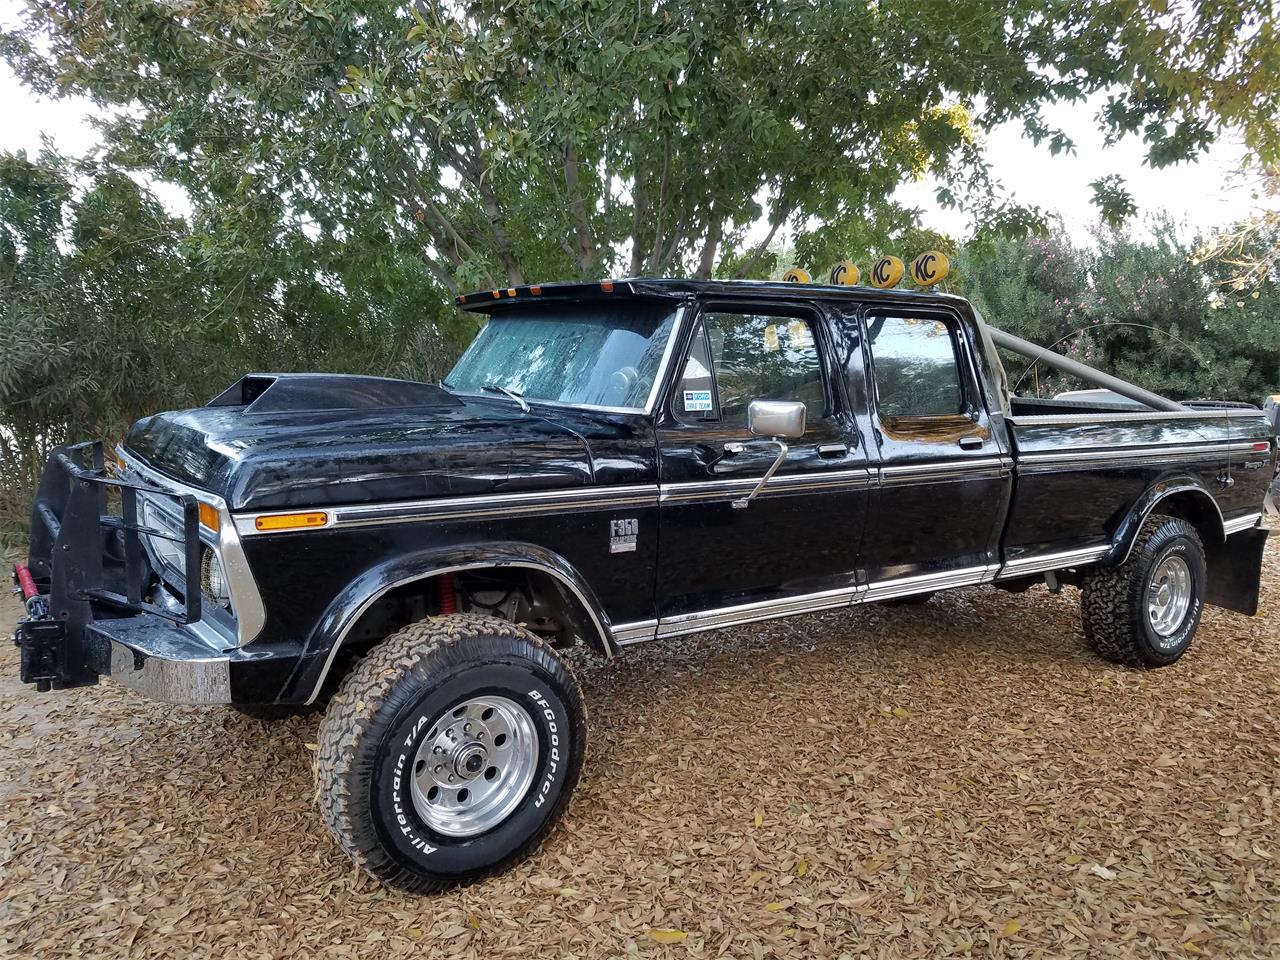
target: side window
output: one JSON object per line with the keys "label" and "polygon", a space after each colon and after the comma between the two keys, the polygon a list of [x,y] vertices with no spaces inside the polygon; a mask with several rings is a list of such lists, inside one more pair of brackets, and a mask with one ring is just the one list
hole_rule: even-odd
{"label": "side window", "polygon": [[[806,405],[808,421],[813,424],[824,417],[826,400],[818,348],[811,323],[804,318],[714,311],[705,315],[703,333],[691,351],[676,400],[677,414],[684,419],[717,419],[726,426],[746,427],[748,404],[755,399],[803,401]],[[709,368],[714,380],[701,378],[702,370]]]}
{"label": "side window", "polygon": [[873,316],[868,319],[868,337],[873,366],[877,407],[882,418],[899,418],[953,416],[966,412],[953,331],[947,323],[933,318],[889,316]]}

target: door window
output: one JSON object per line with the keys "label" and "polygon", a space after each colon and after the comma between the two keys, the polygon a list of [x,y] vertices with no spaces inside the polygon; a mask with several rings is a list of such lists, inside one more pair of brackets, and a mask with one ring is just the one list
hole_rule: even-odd
{"label": "door window", "polygon": [[811,321],[797,317],[717,311],[705,314],[695,335],[675,398],[675,413],[685,422],[713,420],[728,426],[746,427],[748,406],[752,400],[788,400],[805,402],[808,423],[819,421],[826,413],[826,395],[818,350]]}
{"label": "door window", "polygon": [[877,408],[882,419],[956,416],[966,411],[953,330],[945,321],[929,317],[873,316],[868,320],[868,337],[872,359]]}

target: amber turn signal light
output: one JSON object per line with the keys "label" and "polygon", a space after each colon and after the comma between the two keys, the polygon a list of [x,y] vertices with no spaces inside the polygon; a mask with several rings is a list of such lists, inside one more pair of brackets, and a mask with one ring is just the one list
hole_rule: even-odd
{"label": "amber turn signal light", "polygon": [[211,531],[218,532],[220,525],[220,519],[217,509],[211,504],[200,502],[198,505],[198,511],[200,524]]}
{"label": "amber turn signal light", "polygon": [[259,531],[277,531],[323,527],[327,521],[327,514],[323,512],[306,513],[260,516],[255,519],[255,528]]}

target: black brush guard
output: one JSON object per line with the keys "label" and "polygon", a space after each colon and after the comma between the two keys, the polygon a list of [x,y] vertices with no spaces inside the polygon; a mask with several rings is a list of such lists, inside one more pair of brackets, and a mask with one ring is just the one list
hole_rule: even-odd
{"label": "black brush guard", "polygon": [[[38,590],[47,600],[48,615],[20,620],[13,640],[21,649],[21,679],[43,691],[93,684],[108,667],[111,656],[102,639],[87,628],[97,619],[112,619],[147,613],[179,625],[201,620],[199,505],[195,498],[113,476],[107,469],[101,441],[55,448],[46,464],[33,510],[28,564]],[[178,612],[147,600],[156,579],[141,538],[145,535],[183,544],[184,565],[179,584],[167,578],[183,597],[184,607]],[[168,531],[139,524],[139,493],[176,502],[182,515],[182,538]],[[120,514],[108,512],[108,494],[119,491]]]}

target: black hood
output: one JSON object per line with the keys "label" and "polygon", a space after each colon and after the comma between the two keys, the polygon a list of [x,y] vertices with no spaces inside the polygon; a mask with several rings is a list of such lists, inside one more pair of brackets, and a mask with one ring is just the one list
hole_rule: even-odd
{"label": "black hood", "polygon": [[126,440],[127,451],[166,475],[222,496],[233,510],[272,509],[399,500],[585,485],[595,482],[591,453],[569,410],[564,417],[526,413],[504,399],[463,399],[428,384],[378,378],[315,374],[246,376],[205,407],[154,415],[135,423]]}

